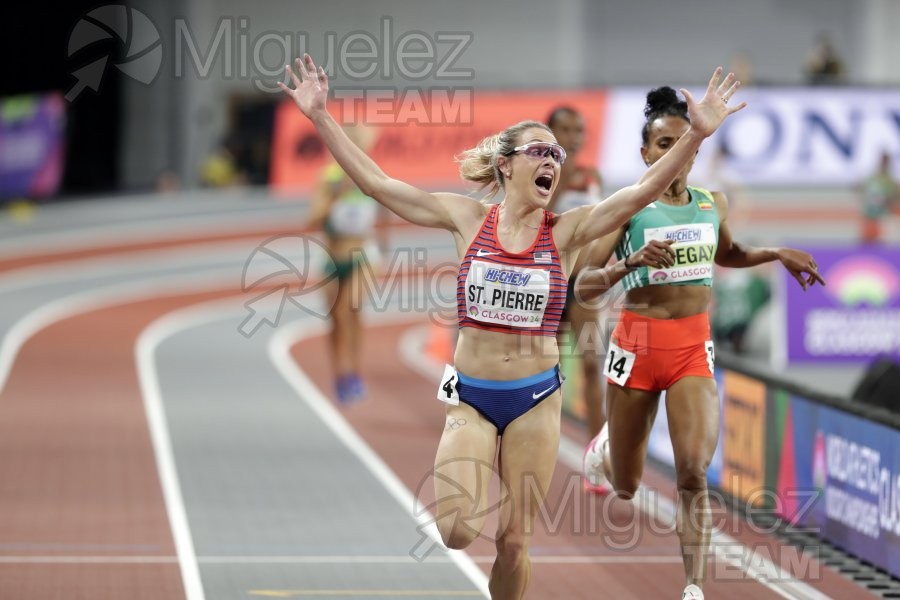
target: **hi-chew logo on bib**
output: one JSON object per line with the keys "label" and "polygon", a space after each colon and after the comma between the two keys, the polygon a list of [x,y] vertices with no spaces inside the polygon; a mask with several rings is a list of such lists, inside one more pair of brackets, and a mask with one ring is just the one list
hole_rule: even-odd
{"label": "hi-chew logo on bib", "polygon": [[661,269],[648,267],[648,277],[651,285],[665,284],[706,279],[712,277],[717,240],[713,223],[697,223],[693,224],[679,225],[644,229],[645,240],[673,241],[672,249],[675,254],[675,265]]}
{"label": "hi-chew logo on bib", "polygon": [[503,265],[473,260],[466,278],[466,310],[471,319],[487,323],[521,327],[536,328],[541,326],[549,297],[550,285],[550,272],[540,269]]}

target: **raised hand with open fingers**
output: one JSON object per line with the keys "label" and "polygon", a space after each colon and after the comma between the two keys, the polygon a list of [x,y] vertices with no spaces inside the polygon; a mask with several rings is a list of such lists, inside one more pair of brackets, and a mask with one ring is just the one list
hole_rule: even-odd
{"label": "raised hand with open fingers", "polygon": [[734,106],[729,106],[728,102],[740,86],[733,73],[729,73],[720,84],[720,80],[723,70],[719,66],[714,72],[710,80],[705,94],[700,101],[696,102],[690,92],[684,88],[680,90],[687,102],[690,121],[693,129],[707,137],[713,133],[728,116],[746,107],[746,101]]}
{"label": "raised hand with open fingers", "polygon": [[805,291],[817,282],[821,285],[825,286],[825,281],[818,272],[818,267],[813,257],[807,252],[789,248],[782,248],[777,251],[778,258],[784,266],[798,282]]}
{"label": "raised hand with open fingers", "polygon": [[305,54],[303,59],[297,58],[295,62],[300,77],[286,64],[285,69],[293,82],[294,88],[289,87],[282,82],[278,82],[278,86],[296,103],[305,116],[311,118],[319,111],[325,110],[328,93],[328,79],[323,68],[315,65],[310,55]]}

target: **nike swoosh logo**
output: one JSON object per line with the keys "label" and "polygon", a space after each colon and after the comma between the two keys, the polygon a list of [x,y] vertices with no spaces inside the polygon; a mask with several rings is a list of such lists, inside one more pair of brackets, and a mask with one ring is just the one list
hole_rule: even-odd
{"label": "nike swoosh logo", "polygon": [[486,252],[482,249],[478,249],[477,254],[476,252],[476,257],[484,257],[494,255],[498,253],[493,252]]}
{"label": "nike swoosh logo", "polygon": [[540,398],[554,389],[555,386],[550,386],[550,387],[541,392],[532,394],[533,399],[536,400]]}

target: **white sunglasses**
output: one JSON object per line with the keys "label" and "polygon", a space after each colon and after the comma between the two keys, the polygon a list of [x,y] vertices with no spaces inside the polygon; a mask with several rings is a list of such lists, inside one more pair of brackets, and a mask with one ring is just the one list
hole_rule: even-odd
{"label": "white sunglasses", "polygon": [[561,166],[565,162],[567,155],[565,150],[558,144],[546,142],[532,142],[514,148],[511,152],[507,153],[506,157],[517,153],[521,153],[531,158],[540,159],[548,156]]}

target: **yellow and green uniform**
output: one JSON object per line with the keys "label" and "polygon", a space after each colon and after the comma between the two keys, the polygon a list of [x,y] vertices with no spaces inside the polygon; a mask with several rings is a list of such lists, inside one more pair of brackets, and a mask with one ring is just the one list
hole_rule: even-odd
{"label": "yellow and green uniform", "polygon": [[[368,237],[373,233],[377,211],[377,202],[362,192],[354,185],[349,191],[345,192],[333,202],[325,222],[325,230],[328,235],[334,237]],[[339,165],[333,163],[326,167],[323,174],[323,180],[330,185],[336,185],[342,183],[346,175]]]}
{"label": "yellow and green uniform", "polygon": [[[377,202],[372,198],[362,193],[354,184],[350,189],[342,193],[332,204],[324,224],[324,230],[330,238],[370,238],[374,231],[378,207]],[[327,278],[335,277],[339,280],[345,280],[360,266],[367,261],[365,250],[361,249],[353,253],[352,258],[330,259],[325,267],[325,274]],[[346,174],[338,164],[332,163],[323,170],[323,181],[329,185],[340,185],[346,180]]]}
{"label": "yellow and green uniform", "polygon": [[675,264],[671,267],[658,268],[642,266],[629,273],[622,281],[626,290],[651,285],[712,285],[714,259],[718,241],[719,218],[714,199],[709,191],[700,188],[688,187],[690,199],[686,205],[676,207],[656,200],[633,216],[628,224],[624,235],[616,249],[616,257],[621,260],[634,253],[650,240],[675,240],[672,249],[675,254]]}

